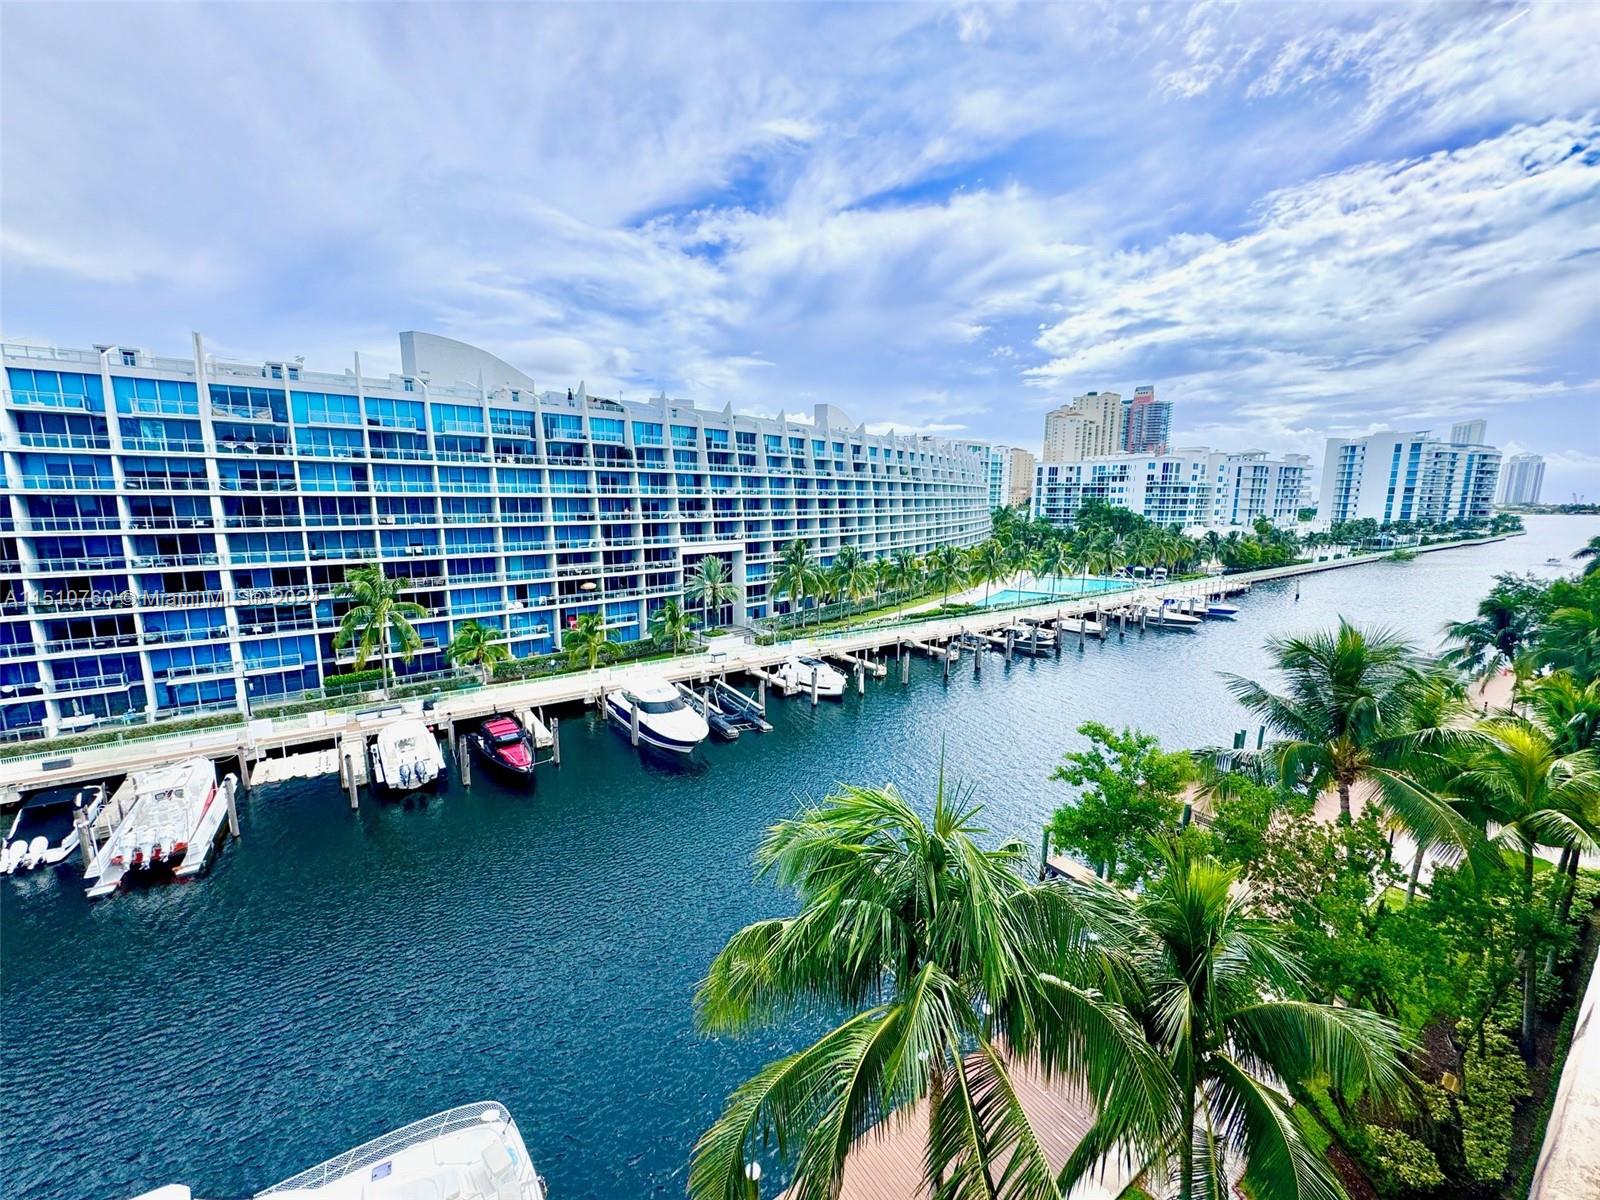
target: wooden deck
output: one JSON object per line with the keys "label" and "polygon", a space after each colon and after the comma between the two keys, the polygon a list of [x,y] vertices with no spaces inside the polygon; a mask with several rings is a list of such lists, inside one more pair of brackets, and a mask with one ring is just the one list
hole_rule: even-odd
{"label": "wooden deck", "polygon": [[[839,1200],[928,1200],[930,1193],[924,1178],[928,1113],[925,1101],[884,1122],[858,1139],[847,1157]],[[1026,1062],[1012,1066],[1012,1078],[1051,1165],[1058,1171],[1081,1140],[1092,1119],[1091,1109],[1080,1091],[1059,1080],[1047,1080],[1037,1064]],[[1110,1164],[1103,1177],[1086,1180],[1070,1193],[1074,1200],[1111,1200],[1128,1186],[1135,1174],[1120,1164]]]}

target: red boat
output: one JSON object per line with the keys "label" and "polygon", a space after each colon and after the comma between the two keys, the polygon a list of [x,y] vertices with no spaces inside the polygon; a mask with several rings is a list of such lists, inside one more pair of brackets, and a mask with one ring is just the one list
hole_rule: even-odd
{"label": "red boat", "polygon": [[512,716],[496,715],[483,721],[476,731],[467,736],[472,750],[491,767],[516,780],[529,782],[533,780],[535,758],[532,738]]}

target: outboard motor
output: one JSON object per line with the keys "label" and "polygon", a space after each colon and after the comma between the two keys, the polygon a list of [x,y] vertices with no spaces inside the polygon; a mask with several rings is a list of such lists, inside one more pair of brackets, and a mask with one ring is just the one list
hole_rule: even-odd
{"label": "outboard motor", "polygon": [[411,768],[409,763],[402,762],[400,769],[400,782],[403,787],[410,786]]}

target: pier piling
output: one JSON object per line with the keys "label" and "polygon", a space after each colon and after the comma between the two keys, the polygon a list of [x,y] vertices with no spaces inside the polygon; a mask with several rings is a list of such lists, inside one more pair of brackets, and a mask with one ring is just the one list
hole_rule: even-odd
{"label": "pier piling", "polygon": [[240,837],[240,827],[237,809],[236,796],[237,792],[244,786],[241,778],[235,777],[230,781],[225,782],[227,814],[227,826],[230,837],[236,840]]}
{"label": "pier piling", "polygon": [[911,659],[903,643],[897,643],[898,656],[900,663],[900,681],[902,685],[907,685],[909,681]]}
{"label": "pier piling", "polygon": [[631,706],[630,729],[630,741],[632,746],[636,748],[639,744],[639,711],[637,701],[634,701]]}
{"label": "pier piling", "polygon": [[856,668],[856,682],[858,695],[864,695],[865,689],[865,663],[858,660]]}
{"label": "pier piling", "polygon": [[343,773],[345,781],[349,806],[353,810],[358,809],[358,793],[354,765],[350,754],[346,753],[343,757]]}
{"label": "pier piling", "polygon": [[1005,651],[1005,660],[1008,666],[1012,663],[1013,657],[1015,637],[1015,633],[1013,628],[1008,626],[1006,630]]}
{"label": "pier piling", "polygon": [[79,837],[79,847],[86,871],[92,866],[94,858],[97,852],[97,848],[94,844],[92,831],[82,810],[78,810],[74,817],[74,824]]}
{"label": "pier piling", "polygon": [[950,664],[951,656],[947,651],[942,655],[943,661],[943,681],[948,684],[950,673]]}
{"label": "pier piling", "polygon": [[810,697],[812,706],[815,707],[818,703],[818,675],[817,668],[813,666],[810,673]]}
{"label": "pier piling", "polygon": [[551,732],[552,752],[552,762],[559,768],[561,757],[559,730],[559,718],[552,717],[549,722],[549,728]]}
{"label": "pier piling", "polygon": [[[246,750],[242,745],[237,752],[237,775],[239,788],[248,791],[248,783],[249,773],[246,760]],[[233,836],[238,836],[236,831]]]}
{"label": "pier piling", "polygon": [[464,788],[470,790],[472,786],[470,757],[468,753],[465,735],[459,735],[456,741],[456,754],[458,770]]}

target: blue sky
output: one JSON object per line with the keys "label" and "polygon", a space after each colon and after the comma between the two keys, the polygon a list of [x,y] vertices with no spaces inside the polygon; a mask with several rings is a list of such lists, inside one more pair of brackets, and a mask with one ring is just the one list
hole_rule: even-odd
{"label": "blue sky", "polygon": [[1499,443],[1548,456],[1547,498],[1600,491],[1600,19],[1583,3],[826,6],[8,5],[0,11],[0,326],[7,337],[78,345],[113,340],[181,354],[197,328],[220,355],[294,356],[338,370],[356,349],[376,368],[398,368],[397,330],[428,329],[489,347],[549,385],[641,397],[658,390],[769,414],[830,400],[861,420],[1038,445],[1044,411],[1083,390],[1153,385],[1173,402],[1179,442],[1319,453],[1325,434],[1484,416]]}

